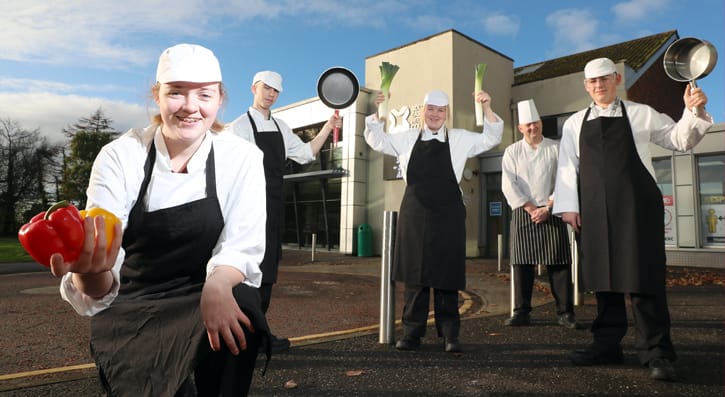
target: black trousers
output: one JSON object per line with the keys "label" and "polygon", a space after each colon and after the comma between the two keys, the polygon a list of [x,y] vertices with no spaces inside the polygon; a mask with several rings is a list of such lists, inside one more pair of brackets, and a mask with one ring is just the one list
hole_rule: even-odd
{"label": "black trousers", "polygon": [[[552,293],[556,303],[556,307],[557,315],[568,313],[573,313],[573,287],[571,279],[571,265],[545,265]],[[517,264],[513,265],[514,283],[514,312],[519,313],[526,314],[530,313],[532,309],[531,304],[532,293],[535,276],[535,265]]]}
{"label": "black trousers", "polygon": [[[405,336],[420,338],[424,336],[426,331],[430,299],[430,287],[417,285],[405,284],[405,290],[404,295],[405,301],[402,319]],[[434,293],[434,315],[437,332],[438,337],[454,338],[458,338],[460,330],[460,315],[458,311],[458,290],[447,290],[433,289]]]}
{"label": "black trousers", "polygon": [[191,384],[189,379],[176,394],[176,397],[192,397],[247,396],[252,380],[260,343],[260,336],[250,332],[243,327],[247,344],[247,349],[240,352],[237,356],[233,356],[222,340],[222,349],[217,352],[209,351],[199,363],[194,371],[194,379],[195,389]]}
{"label": "black trousers", "polygon": [[271,300],[272,290],[274,283],[263,283],[259,286],[259,292],[261,300],[261,305],[263,313],[267,313]]}
{"label": "black trousers", "polygon": [[[674,361],[676,357],[670,334],[671,322],[664,287],[662,293],[656,294],[649,294],[629,293],[630,297],[635,331],[635,348],[638,352],[638,356],[641,363],[646,365],[650,360],[657,358],[666,358]],[[594,342],[594,348],[601,351],[609,351],[620,348],[621,340],[625,336],[628,325],[624,293],[606,292],[596,292],[597,306],[597,316],[592,325],[591,330]]]}

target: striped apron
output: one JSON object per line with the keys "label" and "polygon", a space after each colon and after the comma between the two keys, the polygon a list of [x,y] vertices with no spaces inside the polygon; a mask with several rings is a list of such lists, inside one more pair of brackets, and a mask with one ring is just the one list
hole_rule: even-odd
{"label": "striped apron", "polygon": [[551,216],[544,222],[537,224],[532,221],[529,215],[522,206],[513,210],[510,225],[510,264],[538,264],[553,265],[570,264],[571,260],[567,227],[560,217]]}

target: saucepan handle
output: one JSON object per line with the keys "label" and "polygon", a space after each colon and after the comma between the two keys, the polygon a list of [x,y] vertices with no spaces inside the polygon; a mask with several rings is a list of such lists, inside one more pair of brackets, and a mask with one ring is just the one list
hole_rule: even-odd
{"label": "saucepan handle", "polygon": [[[698,87],[696,81],[694,79],[689,82],[692,90]],[[698,112],[697,107],[693,107],[692,110],[693,115],[697,118],[698,116]]]}

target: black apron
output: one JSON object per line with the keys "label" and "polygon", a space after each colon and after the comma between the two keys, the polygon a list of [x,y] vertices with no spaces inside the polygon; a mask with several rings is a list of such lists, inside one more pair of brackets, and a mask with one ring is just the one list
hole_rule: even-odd
{"label": "black apron", "polygon": [[[123,245],[126,255],[120,274],[120,292],[110,307],[91,318],[91,351],[98,367],[103,386],[112,396],[173,396],[193,371],[200,351],[208,351],[206,331],[202,321],[199,306],[202,288],[206,277],[206,267],[224,224],[223,216],[217,199],[213,145],[206,162],[206,198],[173,207],[150,212],[144,212],[145,197],[155,163],[156,151],[153,141],[144,167],[145,174],[136,203],[130,212],[128,225],[123,237]],[[255,290],[244,298],[252,302],[250,307],[242,307],[246,313],[257,307],[255,315],[248,315],[259,332],[268,329]]]}
{"label": "black apron", "polygon": [[264,155],[263,161],[266,184],[266,209],[267,213],[266,230],[266,244],[264,258],[260,266],[263,276],[263,283],[275,283],[277,279],[279,261],[281,257],[281,235],[284,219],[284,197],[283,182],[286,154],[284,143],[280,127],[274,118],[270,117],[277,127],[277,131],[259,131],[249,111],[247,113],[253,131],[256,144],[262,151]]}
{"label": "black apron", "polygon": [[407,170],[407,184],[401,204],[396,230],[396,238],[394,252],[393,274],[396,281],[444,290],[464,290],[466,284],[465,269],[465,218],[466,214],[460,190],[452,165],[447,130],[444,143],[436,139],[425,141],[421,139],[422,131],[413,147]]}
{"label": "black apron", "polygon": [[580,151],[579,184],[581,227],[580,239],[581,291],[605,291],[627,293],[659,293],[665,283],[664,210],[662,195],[654,179],[643,164],[637,152],[626,110],[622,103],[622,117],[601,117],[587,121],[590,110],[586,112],[582,126],[579,142]]}

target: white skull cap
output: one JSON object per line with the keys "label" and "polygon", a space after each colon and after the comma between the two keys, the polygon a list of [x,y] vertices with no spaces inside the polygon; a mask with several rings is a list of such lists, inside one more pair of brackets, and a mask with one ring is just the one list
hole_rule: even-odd
{"label": "white skull cap", "polygon": [[425,96],[424,100],[424,104],[428,104],[436,106],[445,106],[449,104],[448,96],[445,92],[438,90],[429,91]]}
{"label": "white skull cap", "polygon": [[272,71],[261,71],[256,73],[253,79],[252,84],[253,85],[260,81],[273,88],[281,93],[283,91],[282,82],[282,78],[280,74],[276,72]]}
{"label": "white skull cap", "polygon": [[587,63],[584,70],[585,78],[595,78],[604,76],[612,74],[616,72],[615,64],[608,58],[598,58],[593,60],[592,60]]}
{"label": "white skull cap", "polygon": [[218,60],[211,50],[199,45],[191,44],[179,44],[165,49],[160,56],[157,68],[156,79],[157,83],[164,83],[180,81],[197,83],[216,82],[222,82],[221,68]]}

